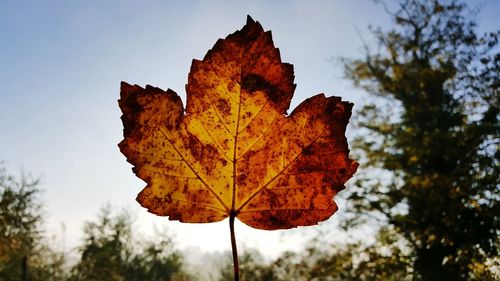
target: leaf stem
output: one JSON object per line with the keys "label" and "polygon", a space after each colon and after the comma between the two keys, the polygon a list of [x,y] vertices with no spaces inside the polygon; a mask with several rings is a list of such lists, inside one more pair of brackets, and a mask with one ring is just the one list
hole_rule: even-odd
{"label": "leaf stem", "polygon": [[230,211],[229,221],[231,240],[232,253],[233,261],[234,277],[234,281],[239,281],[239,266],[237,250],[234,227],[234,223],[236,215],[236,212],[232,211],[231,213]]}

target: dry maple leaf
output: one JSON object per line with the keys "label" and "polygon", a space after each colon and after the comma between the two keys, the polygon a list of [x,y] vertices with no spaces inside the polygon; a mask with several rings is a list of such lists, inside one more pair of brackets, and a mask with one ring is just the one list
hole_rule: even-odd
{"label": "dry maple leaf", "polygon": [[248,17],[246,25],[240,30],[217,42],[201,61],[193,60],[186,89],[187,103],[185,113],[180,97],[172,90],[165,91],[148,85],[145,89],[122,82],[119,104],[123,113],[124,139],[118,146],[133,166],[133,172],[148,184],[137,197],[137,201],[152,213],[183,222],[205,223],[219,221],[231,215],[253,228],[273,230],[316,224],[329,218],[338,208],[332,198],[356,171],[357,163],[349,159],[347,142],[344,134],[351,112],[352,103],[341,101],[340,97],[326,97],[322,94],[306,99],[287,117],[287,112],[295,87],[293,65],[281,62],[279,51],[273,44],[270,30],[265,33],[260,24]]}

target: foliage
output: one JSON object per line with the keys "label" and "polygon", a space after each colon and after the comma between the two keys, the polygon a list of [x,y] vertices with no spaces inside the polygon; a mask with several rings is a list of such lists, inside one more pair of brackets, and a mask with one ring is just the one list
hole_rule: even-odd
{"label": "foliage", "polygon": [[273,46],[271,32],[265,32],[260,24],[249,17],[246,25],[240,30],[217,42],[201,61],[193,60],[187,86],[187,105],[185,111],[179,96],[170,89],[166,91],[149,86],[145,88],[122,83],[119,104],[123,112],[124,138],[119,147],[132,165],[137,176],[147,182],[147,186],[137,197],[138,202],[152,213],[183,222],[213,222],[235,217],[250,226],[261,229],[286,229],[298,226],[313,225],[330,217],[337,209],[333,197],[356,171],[357,163],[348,158],[348,150],[344,132],[350,116],[351,104],[336,97],[326,97],[321,93],[302,102],[288,117],[287,112],[295,89],[292,65],[281,62],[279,50]]}
{"label": "foliage", "polygon": [[19,280],[61,280],[65,277],[63,265],[65,261],[64,254],[50,249],[45,241],[43,233],[43,216],[42,205],[38,196],[42,192],[39,188],[39,181],[24,174],[17,178],[8,173],[4,167],[0,167],[0,280],[10,281]]}
{"label": "foliage", "polygon": [[[240,278],[242,281],[249,280],[272,281],[274,277],[273,272],[272,274],[273,266],[270,264],[265,262],[264,258],[262,256],[257,250],[248,249],[242,253],[239,260],[240,264],[241,273]],[[233,281],[233,269],[231,255],[229,252],[226,257],[227,257],[225,265],[223,265],[220,271],[220,276],[219,281]]]}
{"label": "foliage", "polygon": [[95,280],[103,281],[112,280],[170,280],[185,281],[193,279],[183,271],[182,257],[174,248],[172,241],[167,234],[159,232],[154,236],[154,240],[144,239],[134,232],[131,217],[125,213],[113,216],[108,208],[103,209],[96,222],[87,222],[84,229],[85,235],[85,242],[80,248],[81,258],[68,274],[67,268],[67,260],[64,252],[55,250],[53,245],[49,243],[43,232],[43,206],[40,200],[39,181],[23,174],[18,179],[8,173],[5,168],[0,167],[0,280],[5,281],[29,280],[34,281],[84,280],[88,281]]}
{"label": "foliage", "polygon": [[374,53],[368,48],[364,59],[344,60],[347,76],[375,97],[375,102],[364,107],[357,115],[357,126],[363,132],[353,143],[362,160],[363,172],[359,174],[348,200],[353,212],[353,224],[372,216],[391,226],[410,243],[414,260],[414,280],[494,280],[490,265],[498,254],[500,199],[499,179],[500,169],[498,144],[499,128],[499,85],[500,55],[498,51],[498,32],[489,33],[482,37],[478,36],[465,2],[449,0],[435,1],[401,0],[397,11],[391,14],[395,22],[394,28],[386,32],[379,29],[373,30],[379,49]]}
{"label": "foliage", "polygon": [[102,209],[96,221],[86,222],[84,229],[84,240],[79,249],[81,257],[78,263],[72,268],[70,280],[86,280],[113,281],[117,280],[130,281],[148,280],[167,281],[173,280],[180,281],[191,279],[183,270],[182,258],[178,252],[174,249],[172,241],[166,234],[156,233],[154,240],[146,240],[133,231],[133,221],[130,215],[125,212],[113,216],[109,207]]}
{"label": "foliage", "polygon": [[[247,251],[242,255],[241,262],[242,273],[241,280],[278,281],[286,281],[290,280],[301,281],[399,281],[412,280],[412,262],[407,247],[401,243],[399,235],[389,230],[379,232],[376,242],[372,244],[351,243],[341,244],[330,244],[322,239],[314,241],[302,252],[285,252],[272,262],[266,262],[257,251]],[[231,281],[231,264],[229,258],[227,264],[222,268],[220,281]]]}

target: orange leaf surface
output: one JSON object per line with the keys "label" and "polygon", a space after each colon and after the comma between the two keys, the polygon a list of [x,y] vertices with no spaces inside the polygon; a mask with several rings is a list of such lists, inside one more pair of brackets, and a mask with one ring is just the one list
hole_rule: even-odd
{"label": "orange leaf surface", "polygon": [[203,223],[220,221],[232,214],[247,225],[261,229],[283,229],[314,224],[327,219],[338,209],[332,198],[356,171],[357,163],[349,159],[347,143],[344,133],[351,113],[351,103],[341,101],[340,97],[326,97],[322,94],[306,99],[288,116],[287,112],[295,87],[293,65],[281,62],[279,50],[274,47],[270,31],[264,32],[260,24],[249,17],[245,27],[223,39],[218,40],[202,61],[193,60],[186,87],[187,103],[185,111],[180,97],[172,90],[165,91],[148,85],[144,88],[122,82],[119,104],[123,113],[124,139],[118,146],[133,166],[133,172],[148,184],[138,195],[137,201],[152,213],[183,222]]}

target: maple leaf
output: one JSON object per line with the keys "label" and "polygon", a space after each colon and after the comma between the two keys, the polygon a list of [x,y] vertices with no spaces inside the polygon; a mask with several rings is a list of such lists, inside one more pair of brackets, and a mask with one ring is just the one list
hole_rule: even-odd
{"label": "maple leaf", "polygon": [[279,50],[274,47],[270,31],[265,32],[259,23],[248,17],[246,25],[225,39],[219,39],[202,61],[193,60],[186,87],[187,103],[185,111],[180,97],[172,90],[165,91],[148,85],[144,88],[122,82],[119,104],[123,113],[124,139],[118,146],[133,166],[133,172],[148,184],[137,197],[137,201],[152,213],[182,222],[205,223],[219,221],[231,215],[253,228],[273,230],[316,224],[329,218],[338,208],[332,198],[356,171],[357,163],[349,159],[347,142],[344,133],[351,114],[352,104],[335,97],[326,97],[322,94],[306,99],[288,116],[287,112],[295,89],[293,65],[281,62]]}

